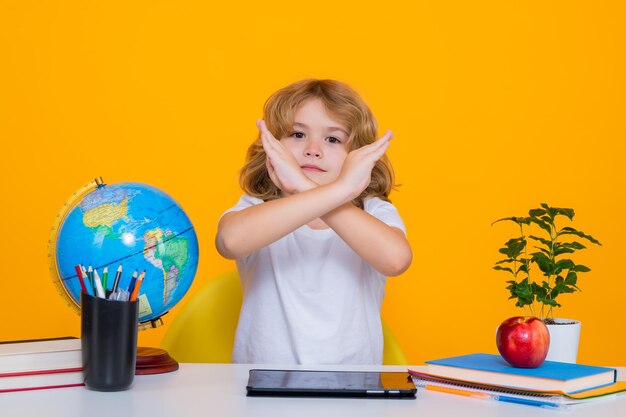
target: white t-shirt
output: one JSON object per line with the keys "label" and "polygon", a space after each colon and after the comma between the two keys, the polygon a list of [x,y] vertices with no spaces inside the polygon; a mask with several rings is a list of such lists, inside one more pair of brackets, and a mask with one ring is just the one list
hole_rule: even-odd
{"label": "white t-shirt", "polygon": [[[234,363],[277,364],[382,364],[383,340],[380,312],[386,278],[360,257],[331,229],[316,230],[304,225],[281,239],[237,261],[244,297],[239,319],[232,359]],[[378,198],[364,200],[364,210],[388,225],[407,232],[395,206]],[[225,212],[238,211],[264,201],[244,194],[235,206]]]}

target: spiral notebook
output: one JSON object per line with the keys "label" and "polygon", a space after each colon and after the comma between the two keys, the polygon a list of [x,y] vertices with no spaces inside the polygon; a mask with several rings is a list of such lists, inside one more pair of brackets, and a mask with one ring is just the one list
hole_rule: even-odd
{"label": "spiral notebook", "polygon": [[414,370],[409,371],[417,387],[421,389],[465,396],[474,398],[516,403],[547,408],[568,408],[572,406],[602,399],[609,399],[626,394],[626,381],[618,381],[610,385],[569,394],[557,391],[526,390],[450,378],[446,378]]}

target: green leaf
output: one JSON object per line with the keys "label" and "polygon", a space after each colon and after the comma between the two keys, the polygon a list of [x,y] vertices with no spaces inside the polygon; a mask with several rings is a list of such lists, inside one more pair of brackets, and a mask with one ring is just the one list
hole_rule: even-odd
{"label": "green leaf", "polygon": [[556,247],[553,252],[555,257],[559,256],[563,254],[569,253],[573,253],[575,252],[574,249],[569,248],[565,247]]}
{"label": "green leaf", "polygon": [[[551,297],[551,293],[547,292],[546,290],[542,288],[543,292],[537,293],[537,301],[545,305],[548,305],[554,307],[559,307],[560,305],[556,302],[554,298]],[[548,283],[543,282],[546,284]]]}
{"label": "green leaf", "polygon": [[504,221],[511,221],[521,226],[523,224],[529,225],[530,224],[530,220],[528,218],[524,217],[505,217],[507,218],[502,218],[497,220],[492,223],[492,225],[499,222]]}
{"label": "green leaf", "polygon": [[530,235],[529,238],[540,242],[549,247],[552,245],[552,241],[547,239]]}
{"label": "green leaf", "polygon": [[529,210],[529,216],[534,217],[539,217],[544,215],[547,214],[547,211],[543,209],[537,208],[538,209],[533,209]]}
{"label": "green leaf", "polygon": [[575,241],[573,242],[556,242],[554,248],[554,256],[558,256],[565,253],[573,253],[578,250],[585,249],[585,246]]}
{"label": "green leaf", "polygon": [[516,259],[507,258],[509,259],[504,259],[496,262],[496,265],[506,263],[512,263],[516,261]]}
{"label": "green leaf", "polygon": [[521,272],[528,274],[529,273],[529,269],[527,265],[528,264],[523,264],[518,268],[517,273],[519,274]]}
{"label": "green leaf", "polygon": [[558,286],[563,284],[564,280],[564,278],[560,275],[555,278],[555,286]]}
{"label": "green leaf", "polygon": [[566,293],[572,293],[575,291],[575,287],[571,287],[566,284],[565,281],[562,276],[558,276],[555,280],[555,285],[550,294],[552,299],[555,299],[559,294]]}
{"label": "green leaf", "polygon": [[551,207],[547,204],[545,203],[541,203],[541,205],[545,210],[549,216],[553,219],[559,215],[562,215],[568,217],[570,221],[572,220],[575,214],[573,209],[567,208],[563,208]]}
{"label": "green leaf", "polygon": [[596,239],[590,235],[588,235],[582,232],[570,227],[565,227],[560,230],[558,234],[559,235],[575,235],[585,239],[595,244],[602,246],[602,244]]}
{"label": "green leaf", "polygon": [[550,207],[550,206],[545,203],[541,203],[541,205],[545,210],[552,222],[558,213],[558,209]]}
{"label": "green leaf", "polygon": [[519,298],[515,305],[518,307],[524,307],[525,305],[529,305],[533,303],[533,301],[526,299]]}
{"label": "green leaf", "polygon": [[537,295],[537,301],[545,305],[548,305],[554,307],[561,306],[554,300],[556,299],[552,298],[547,294],[542,294],[541,296]]}
{"label": "green leaf", "polygon": [[506,288],[510,291],[511,295],[508,299],[513,299],[517,298],[516,306],[521,307],[532,304],[534,301],[534,294],[532,285],[530,285],[527,278],[519,282],[509,281],[508,282],[510,285]]}
{"label": "green leaf", "polygon": [[509,300],[513,299],[517,299],[515,305],[519,307],[523,307],[526,305],[532,304],[534,300],[533,294],[528,292],[528,280],[526,279],[518,283],[514,281],[507,281],[508,286],[506,288],[511,294]]}
{"label": "green leaf", "polygon": [[571,221],[575,215],[575,213],[573,209],[567,208],[556,208],[556,210],[558,214],[566,216]]}
{"label": "green leaf", "polygon": [[548,275],[552,274],[553,264],[550,260],[544,253],[540,252],[532,253],[532,260],[538,265],[540,270],[545,274],[543,275]]}
{"label": "green leaf", "polygon": [[564,282],[569,286],[571,286],[575,288],[579,291],[581,290],[576,286],[577,280],[577,276],[576,272],[570,270],[567,275]]}
{"label": "green leaf", "polygon": [[574,293],[575,289],[565,286],[560,286],[559,288],[555,288],[551,294],[551,299],[555,300],[558,295],[563,294]]}
{"label": "green leaf", "polygon": [[572,269],[571,267],[571,271],[580,272],[587,272],[591,271],[591,269],[583,265],[579,265],[581,264],[577,265],[575,265]]}
{"label": "green leaf", "polygon": [[559,243],[559,247],[560,246],[566,247],[571,249],[576,250],[586,249],[586,247],[580,243],[576,241],[572,241],[574,242],[567,242]]}
{"label": "green leaf", "polygon": [[537,298],[539,298],[546,295],[548,290],[550,289],[550,288],[549,284],[545,281],[543,281],[541,286],[534,282],[532,284],[532,290],[534,294],[536,294]]}
{"label": "green leaf", "polygon": [[569,259],[562,259],[564,260],[559,260],[554,266],[554,268],[552,272],[552,274],[558,274],[563,270],[570,269],[574,267],[576,267],[575,266],[574,262]]}
{"label": "green leaf", "polygon": [[565,279],[565,283],[566,283],[569,285],[575,285],[577,281],[577,276],[576,272],[570,271],[569,271]]}
{"label": "green leaf", "polygon": [[505,255],[509,258],[514,259],[519,256],[526,246],[526,241],[523,237],[511,239],[505,243],[505,246],[498,251]]}
{"label": "green leaf", "polygon": [[545,230],[547,233],[551,235],[552,230],[550,224],[549,224],[543,220],[536,218],[531,218],[531,221],[536,224],[541,228]]}
{"label": "green leaf", "polygon": [[542,301],[544,302],[543,303],[552,307],[560,307],[562,306],[553,299],[546,299]]}
{"label": "green leaf", "polygon": [[495,270],[499,270],[506,271],[512,274],[514,274],[513,270],[512,269],[507,267],[502,267],[497,265],[492,268]]}

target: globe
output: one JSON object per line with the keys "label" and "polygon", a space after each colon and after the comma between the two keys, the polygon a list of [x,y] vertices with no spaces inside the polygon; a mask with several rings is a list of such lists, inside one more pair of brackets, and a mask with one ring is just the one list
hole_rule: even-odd
{"label": "globe", "polygon": [[118,284],[118,289],[128,289],[133,272],[146,272],[138,293],[139,309],[139,322],[153,324],[149,327],[155,327],[162,316],[178,303],[188,290],[193,280],[197,269],[199,253],[197,237],[192,223],[179,204],[164,192],[150,185],[133,182],[106,184],[99,178],[77,192],[64,206],[58,216],[49,241],[49,262],[53,280],[70,305],[80,312],[81,285],[76,270],[76,265],[90,266],[104,279],[104,267],[108,269],[107,290],[112,289],[117,271],[121,267],[122,272]]}

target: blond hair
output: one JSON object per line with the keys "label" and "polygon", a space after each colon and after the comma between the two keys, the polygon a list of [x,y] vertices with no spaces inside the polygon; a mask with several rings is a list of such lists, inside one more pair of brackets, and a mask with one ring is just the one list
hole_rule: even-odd
{"label": "blond hair", "polygon": [[[265,103],[263,117],[270,132],[278,139],[288,136],[292,132],[295,113],[304,102],[311,99],[319,99],[323,104],[327,112],[347,127],[349,132],[347,143],[348,152],[374,142],[377,136],[377,124],[368,106],[357,92],[344,83],[334,80],[307,79],[291,84],[275,92]],[[250,195],[266,201],[280,197],[280,189],[271,181],[266,166],[266,156],[259,135],[248,149],[245,163],[240,172],[240,184],[243,190]],[[389,202],[388,196],[394,185],[394,172],[388,157],[384,155],[373,167],[370,184],[352,203],[363,209],[363,200],[367,197],[378,197]]]}

